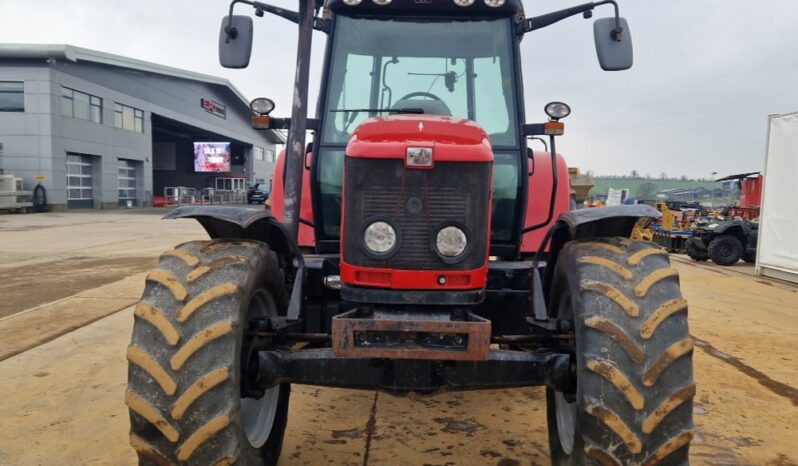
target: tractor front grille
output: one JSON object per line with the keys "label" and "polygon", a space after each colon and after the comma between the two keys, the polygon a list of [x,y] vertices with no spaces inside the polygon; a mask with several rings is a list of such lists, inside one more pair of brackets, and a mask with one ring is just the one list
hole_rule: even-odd
{"label": "tractor front grille", "polygon": [[[349,264],[363,267],[405,270],[469,270],[481,267],[485,263],[487,249],[491,167],[488,163],[439,162],[431,169],[406,169],[401,160],[347,158],[345,164],[345,198],[343,252],[344,260]],[[375,258],[366,253],[362,241],[363,230],[370,222],[382,219],[393,224],[397,232],[399,244],[397,252],[388,258]],[[434,251],[434,238],[440,228],[451,223],[465,228],[469,246],[462,261],[447,263]]]}

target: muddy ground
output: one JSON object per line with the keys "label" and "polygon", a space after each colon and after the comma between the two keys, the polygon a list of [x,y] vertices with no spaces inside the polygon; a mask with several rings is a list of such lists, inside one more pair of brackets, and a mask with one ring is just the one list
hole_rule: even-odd
{"label": "muddy ground", "polygon": [[120,280],[132,274],[152,269],[156,261],[151,257],[123,257],[106,259],[77,256],[55,261],[43,262],[19,268],[0,268],[0,296],[4,296],[0,303],[0,318],[13,314],[19,311],[68,297],[84,290],[94,288]]}
{"label": "muddy ground", "polygon": [[[40,304],[32,309],[12,308],[0,321],[0,420],[0,465],[66,464],[133,465],[136,457],[127,444],[128,419],[122,399],[126,381],[125,351],[133,321],[130,307],[141,291],[143,273],[96,288],[88,278],[83,289],[52,304]],[[696,342],[694,360],[698,391],[695,406],[696,438],[691,449],[691,465],[798,465],[798,287],[753,276],[751,265],[722,268],[674,257],[690,307],[691,332]],[[400,397],[375,392],[295,386],[292,393],[289,423],[280,465],[549,465],[543,389],[537,388]],[[14,259],[0,264],[0,274],[15,281],[14,269],[51,262],[54,273],[42,282],[43,287],[74,290],[82,287],[61,277],[79,270],[88,275],[101,266],[110,269],[93,275],[99,280],[128,269],[131,274],[172,244],[203,237],[202,231],[192,224],[157,221],[157,216],[144,213],[61,214],[58,219],[27,219],[49,227],[24,231],[14,222],[35,216],[0,217],[0,256]],[[53,240],[44,242],[46,251],[31,247],[31,238],[49,231]],[[86,261],[82,270],[67,265],[74,256]]]}

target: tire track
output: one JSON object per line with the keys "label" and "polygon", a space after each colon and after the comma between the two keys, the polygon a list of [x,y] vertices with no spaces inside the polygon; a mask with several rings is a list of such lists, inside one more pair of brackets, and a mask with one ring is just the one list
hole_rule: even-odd
{"label": "tire track", "polygon": [[718,350],[710,343],[692,336],[695,345],[707,354],[730,365],[739,371],[755,380],[761,385],[773,393],[789,400],[794,406],[798,406],[798,389],[784,383],[777,381],[760,371],[744,363],[738,358]]}

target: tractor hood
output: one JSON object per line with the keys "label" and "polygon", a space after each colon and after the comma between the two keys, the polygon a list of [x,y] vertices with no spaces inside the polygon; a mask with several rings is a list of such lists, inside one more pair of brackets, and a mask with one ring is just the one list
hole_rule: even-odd
{"label": "tractor hood", "polygon": [[492,162],[493,158],[491,146],[487,135],[484,130],[472,121],[444,116],[414,114],[412,115],[397,115],[373,118],[365,121],[357,128],[348,144],[346,152],[347,157],[368,158],[405,159],[408,148],[432,148],[434,161],[485,162]]}

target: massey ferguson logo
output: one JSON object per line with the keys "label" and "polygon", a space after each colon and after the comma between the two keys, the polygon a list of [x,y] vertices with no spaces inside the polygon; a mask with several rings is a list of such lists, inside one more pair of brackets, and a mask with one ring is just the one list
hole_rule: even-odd
{"label": "massey ferguson logo", "polygon": [[201,98],[201,107],[208,112],[220,117],[226,119],[226,106],[222,104],[216,102],[212,100]]}
{"label": "massey ferguson logo", "polygon": [[433,149],[428,147],[407,147],[406,153],[405,166],[408,168],[431,168],[433,164]]}

